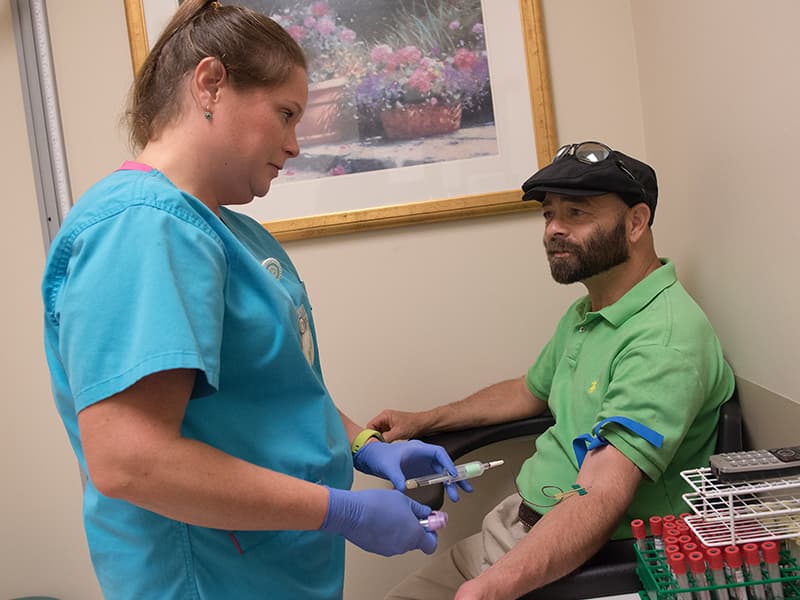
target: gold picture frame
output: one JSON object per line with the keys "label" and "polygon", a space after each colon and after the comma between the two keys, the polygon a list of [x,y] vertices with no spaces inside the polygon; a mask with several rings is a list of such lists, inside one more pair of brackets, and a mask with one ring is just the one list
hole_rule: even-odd
{"label": "gold picture frame", "polygon": [[[267,221],[262,224],[281,241],[303,239],[408,225],[535,210],[540,206],[537,202],[522,202],[520,188],[448,198],[364,208]],[[546,165],[557,150],[557,140],[541,5],[540,0],[519,0],[535,148],[539,167]],[[134,73],[143,62],[149,49],[143,0],[124,0],[132,64]]]}

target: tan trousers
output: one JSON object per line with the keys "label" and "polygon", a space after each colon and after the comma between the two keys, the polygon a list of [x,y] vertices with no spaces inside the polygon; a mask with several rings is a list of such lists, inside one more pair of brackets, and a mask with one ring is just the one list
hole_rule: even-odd
{"label": "tan trousers", "polygon": [[386,600],[451,600],[460,586],[469,579],[472,579],[491,566],[527,534],[528,528],[520,522],[518,514],[521,498],[516,492],[505,499],[486,515],[483,521],[481,531],[454,544],[450,549],[434,558],[426,566],[407,577],[387,594]]}

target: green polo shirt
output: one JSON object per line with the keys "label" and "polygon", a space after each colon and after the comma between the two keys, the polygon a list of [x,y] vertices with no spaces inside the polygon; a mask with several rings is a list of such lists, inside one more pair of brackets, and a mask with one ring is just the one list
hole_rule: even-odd
{"label": "green polo shirt", "polygon": [[556,423],[536,439],[536,453],[525,462],[516,480],[521,494],[544,514],[555,501],[544,494],[554,492],[552,485],[567,491],[577,478],[578,466],[572,442],[579,435],[592,432],[595,425],[608,417],[623,416],[643,424],[665,436],[660,449],[620,425],[609,423],[599,433],[641,469],[645,477],[614,537],[631,537],[629,520],[653,515],[676,514],[689,510],[680,495],[689,490],[679,473],[683,470],[705,466],[715,446],[719,408],[731,395],[734,388],[733,372],[723,357],[720,343],[704,313],[679,282],[672,262],[662,258],[662,266],[642,280],[614,304],[592,313],[588,296],[575,301],[558,324],[557,330],[527,374],[526,382],[532,394],[546,401]]}

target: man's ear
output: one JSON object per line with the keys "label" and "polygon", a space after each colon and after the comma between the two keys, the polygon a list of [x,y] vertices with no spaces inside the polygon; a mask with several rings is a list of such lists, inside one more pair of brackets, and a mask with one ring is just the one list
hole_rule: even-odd
{"label": "man's ear", "polygon": [[214,105],[218,99],[220,89],[226,83],[227,75],[225,67],[219,59],[215,57],[204,57],[196,66],[192,76],[191,88],[194,96],[201,109],[207,111],[212,111]]}
{"label": "man's ear", "polygon": [[628,215],[628,236],[631,242],[638,242],[641,237],[649,228],[649,221],[651,213],[649,206],[641,202],[629,208]]}

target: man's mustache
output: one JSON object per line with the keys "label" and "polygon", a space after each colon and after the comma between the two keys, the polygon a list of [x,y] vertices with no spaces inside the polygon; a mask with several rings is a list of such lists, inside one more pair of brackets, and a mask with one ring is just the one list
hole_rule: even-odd
{"label": "man's mustache", "polygon": [[561,240],[552,240],[549,242],[544,244],[547,253],[566,252],[573,252],[580,251],[580,246]]}

